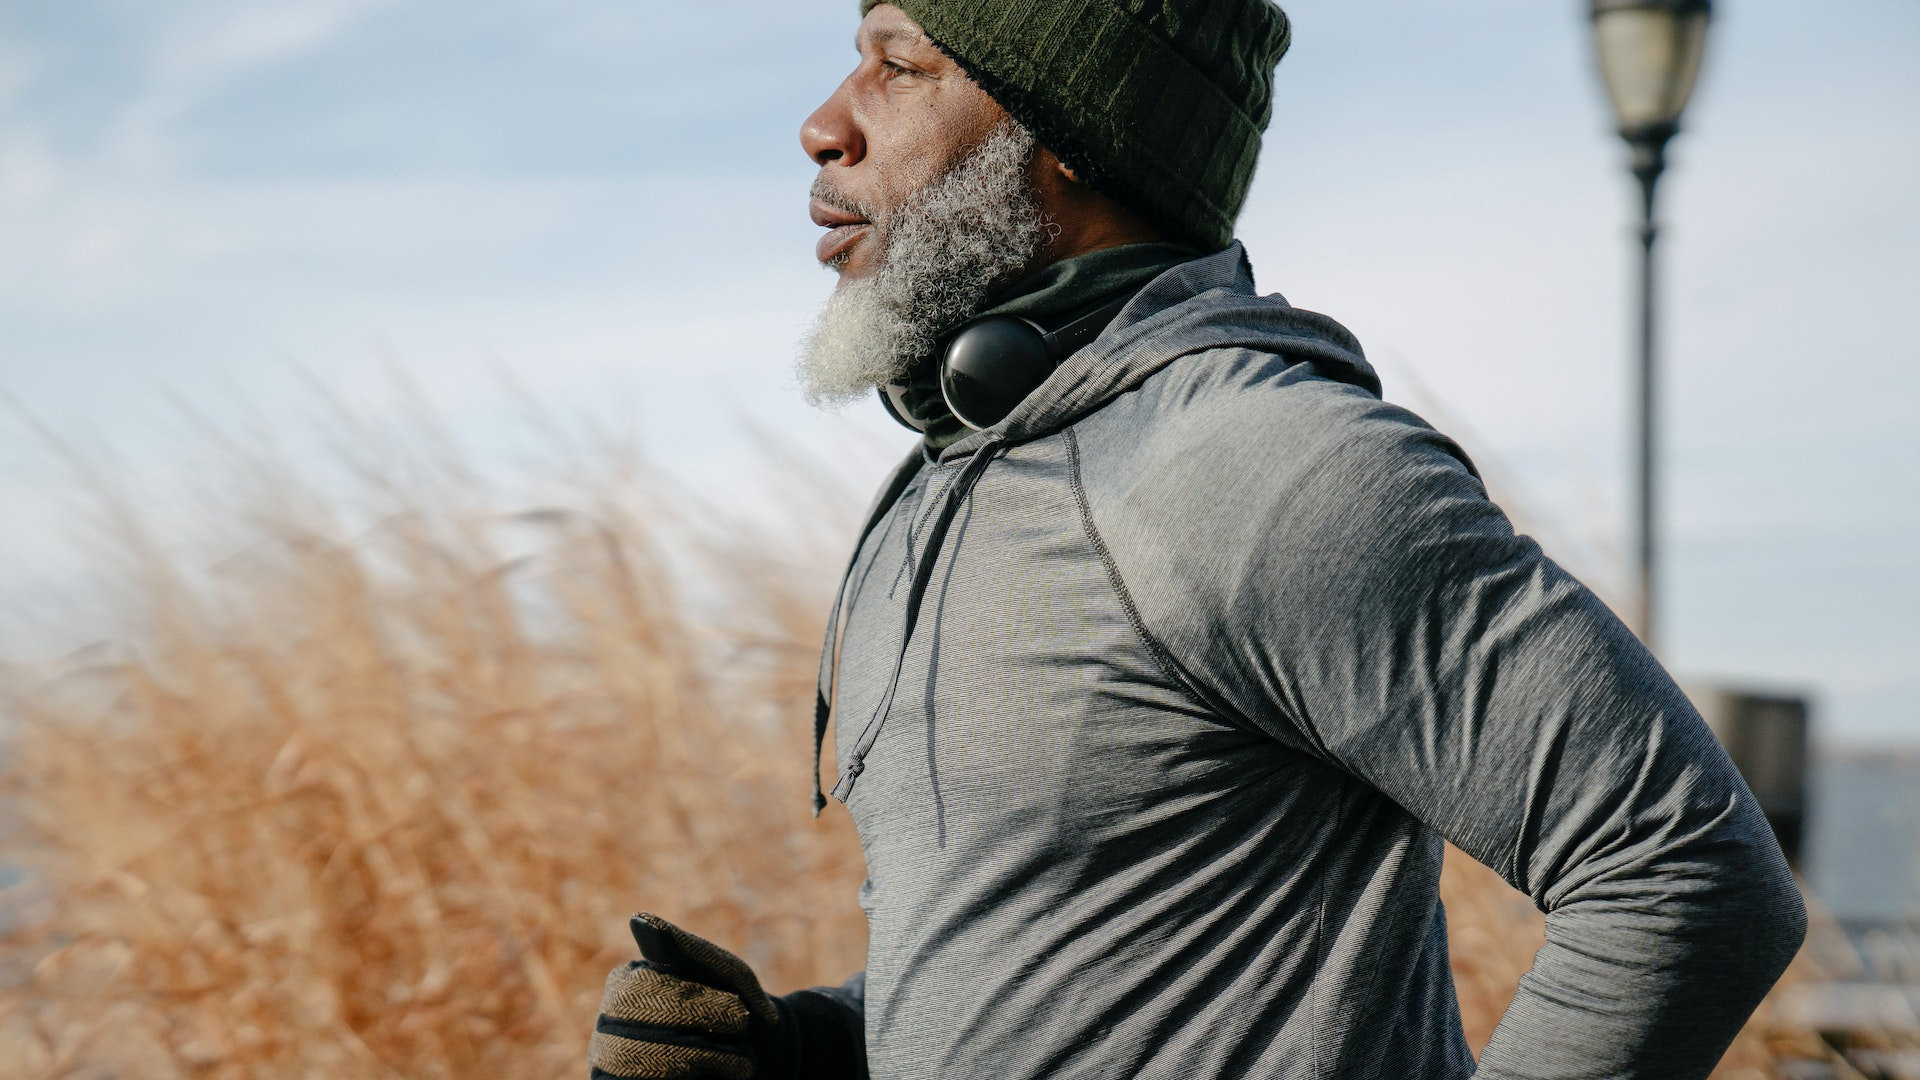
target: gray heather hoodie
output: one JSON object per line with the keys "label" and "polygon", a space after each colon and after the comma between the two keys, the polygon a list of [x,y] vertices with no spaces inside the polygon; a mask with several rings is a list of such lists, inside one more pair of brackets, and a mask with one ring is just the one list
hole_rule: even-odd
{"label": "gray heather hoodie", "polygon": [[1750,792],[1666,672],[1595,597],[1508,526],[1458,447],[1404,410],[1385,404],[1355,340],[1332,320],[1256,294],[1239,245],[1165,272],[1000,426],[903,464],[877,503],[844,590],[835,761],[868,861],[865,1044],[875,1080],[1130,1078],[1458,1078],[1475,1072],[1461,1035],[1437,890],[1443,836],[1499,872],[1547,912],[1547,942],[1479,1064],[1480,1077],[1702,1078],[1796,950],[1805,928],[1800,896]]}

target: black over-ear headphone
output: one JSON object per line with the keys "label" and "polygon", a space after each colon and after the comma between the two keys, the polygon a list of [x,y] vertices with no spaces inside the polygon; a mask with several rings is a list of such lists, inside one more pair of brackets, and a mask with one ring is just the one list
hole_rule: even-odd
{"label": "black over-ear headphone", "polygon": [[[1000,422],[1048,378],[1061,362],[1095,339],[1139,290],[1129,290],[1120,296],[1077,314],[1051,328],[1025,316],[990,315],[962,324],[935,347],[941,357],[939,377],[942,396],[953,415],[970,429],[983,430]],[[881,401],[898,422],[920,431],[904,398],[905,388],[895,383],[881,388]]]}

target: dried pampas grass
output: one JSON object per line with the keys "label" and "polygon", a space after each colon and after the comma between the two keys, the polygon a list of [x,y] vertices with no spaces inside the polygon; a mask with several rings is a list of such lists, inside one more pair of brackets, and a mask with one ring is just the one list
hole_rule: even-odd
{"label": "dried pampas grass", "polygon": [[845,814],[808,818],[809,703],[827,575],[793,565],[793,541],[693,521],[684,502],[632,469],[555,476],[553,508],[503,514],[500,492],[433,440],[350,441],[346,487],[261,458],[243,459],[221,483],[197,546],[167,554],[120,505],[109,507],[127,574],[119,643],[10,686],[7,772],[31,871],[0,958],[0,1075],[60,1077],[573,1077],[583,1074],[585,1044],[606,970],[633,954],[625,916],[646,906],[741,951],[776,988],[840,979],[862,965],[865,926],[854,900],[863,865]]}

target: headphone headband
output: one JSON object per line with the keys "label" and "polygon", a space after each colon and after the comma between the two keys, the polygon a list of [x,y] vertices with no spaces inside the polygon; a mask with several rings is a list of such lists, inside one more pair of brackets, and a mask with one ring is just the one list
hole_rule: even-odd
{"label": "headphone headband", "polygon": [[[1071,315],[1063,322],[1048,320],[1052,325],[1022,316],[990,315],[969,320],[941,339],[937,346],[940,391],[949,411],[970,430],[984,430],[1000,422],[1051,375],[1060,363],[1096,339],[1140,290],[1134,289]],[[909,388],[895,383],[878,388],[882,404],[897,422],[924,435],[926,425],[914,419],[907,398]]]}
{"label": "headphone headband", "polygon": [[1137,288],[1084,311],[1051,329],[1031,319],[1013,316],[988,316],[963,325],[952,336],[944,349],[940,374],[941,392],[950,411],[966,427],[980,431],[998,424],[1047,379],[1059,364],[1095,339],[1138,292]]}

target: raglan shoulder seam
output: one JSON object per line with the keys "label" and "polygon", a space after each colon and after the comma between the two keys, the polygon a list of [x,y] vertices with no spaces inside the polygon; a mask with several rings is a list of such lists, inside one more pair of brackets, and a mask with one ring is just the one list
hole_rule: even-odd
{"label": "raglan shoulder seam", "polygon": [[[1155,635],[1144,619],[1109,544],[1101,534],[1095,521],[1085,483],[1076,425],[1062,429],[1068,456],[1069,481],[1081,515],[1084,530],[1096,551],[1136,633],[1145,644],[1161,671],[1194,702],[1209,712],[1237,725],[1253,722],[1222,698],[1207,691],[1187,675],[1172,650]],[[1329,750],[1318,731],[1278,700],[1270,703],[1317,758],[1338,767],[1338,760]]]}
{"label": "raglan shoulder seam", "polygon": [[1079,441],[1072,426],[1062,430],[1067,453],[1069,485],[1078,508],[1084,532],[1099,558],[1134,632],[1146,648],[1163,675],[1196,705],[1210,713],[1219,714],[1223,711],[1183,673],[1171,652],[1148,628],[1109,548],[1094,520],[1082,477]]}

